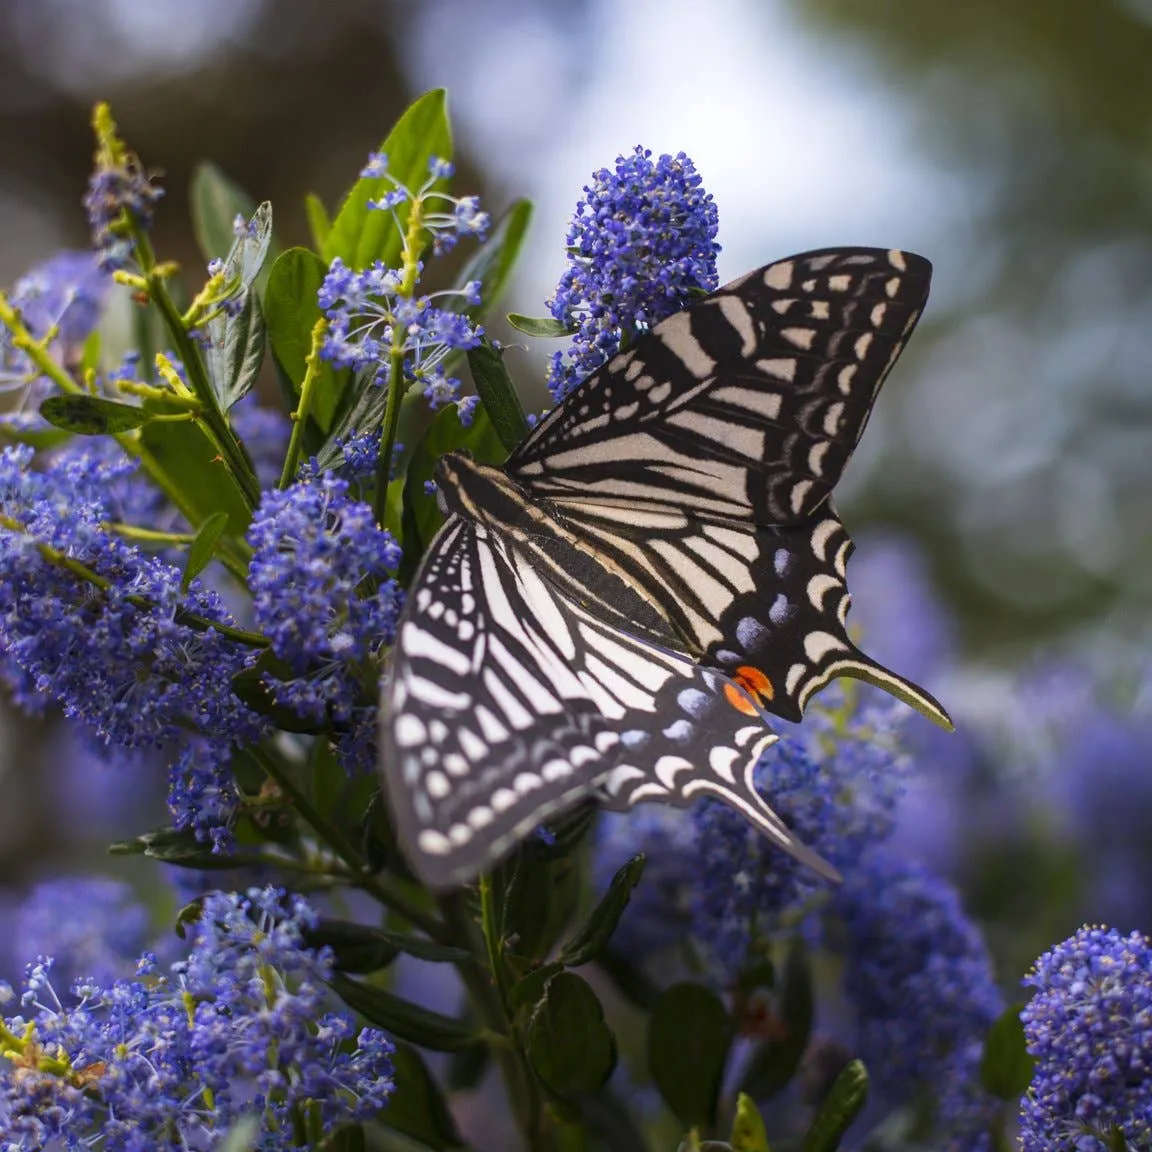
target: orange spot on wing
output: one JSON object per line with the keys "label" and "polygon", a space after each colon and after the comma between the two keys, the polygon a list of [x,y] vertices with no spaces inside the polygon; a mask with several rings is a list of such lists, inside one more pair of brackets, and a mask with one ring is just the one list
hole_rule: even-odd
{"label": "orange spot on wing", "polygon": [[769,702],[774,699],[775,694],[774,687],[770,679],[760,670],[752,666],[741,666],[736,671],[735,679],[754,697],[764,702]]}
{"label": "orange spot on wing", "polygon": [[738,711],[750,716],[757,716],[757,710],[751,700],[732,682],[724,685],[724,694],[729,704]]}

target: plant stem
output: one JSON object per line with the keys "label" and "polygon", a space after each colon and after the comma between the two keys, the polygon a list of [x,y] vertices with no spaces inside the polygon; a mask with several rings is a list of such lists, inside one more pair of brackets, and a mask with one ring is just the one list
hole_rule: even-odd
{"label": "plant stem", "polygon": [[312,403],[320,368],[320,350],[327,327],[327,321],[321,317],[312,328],[310,349],[306,362],[306,371],[301,386],[298,404],[291,417],[293,422],[291,436],[278,487],[283,490],[291,483],[296,473],[301,452],[304,428]]}

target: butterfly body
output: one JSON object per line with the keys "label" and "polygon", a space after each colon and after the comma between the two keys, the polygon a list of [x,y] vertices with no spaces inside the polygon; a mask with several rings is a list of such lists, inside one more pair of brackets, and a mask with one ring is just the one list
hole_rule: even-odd
{"label": "butterfly body", "polygon": [[928,263],[907,253],[845,249],[799,255],[752,273],[662,322],[574,390],[498,469],[449,453],[437,468],[447,519],[415,578],[384,690],[382,738],[386,786],[409,857],[427,882],[440,888],[465,881],[504,853],[535,826],[589,794],[621,810],[650,799],[684,805],[703,795],[723,799],[789,851],[825,872],[831,870],[795,839],[752,784],[756,762],[774,740],[769,714],[797,721],[814,692],[840,674],[870,679],[947,726],[947,716],[927,694],[868,659],[848,637],[846,567],[852,546],[829,497],[863,429],[877,390],[919,315],[927,293]]}

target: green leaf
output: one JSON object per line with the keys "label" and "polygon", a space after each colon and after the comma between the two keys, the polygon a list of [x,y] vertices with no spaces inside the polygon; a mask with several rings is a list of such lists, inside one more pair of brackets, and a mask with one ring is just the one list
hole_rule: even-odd
{"label": "green leaf", "polygon": [[648,1038],[648,1058],[650,1071],[662,1096],[675,1115],[688,1127],[705,1127],[713,1126],[726,1061],[732,1038],[732,1028],[728,1013],[721,1001],[709,990],[697,984],[681,983],[668,988],[657,1003],[649,1023]]}
{"label": "green leaf", "polygon": [[395,1087],[385,1110],[379,1114],[378,1120],[388,1127],[416,1139],[435,1152],[445,1152],[462,1147],[463,1143],[443,1095],[418,1052],[409,1045],[397,1044],[393,1057]]}
{"label": "green leaf", "polygon": [[803,1152],[835,1152],[848,1128],[863,1108],[868,1095],[869,1079],[864,1064],[859,1060],[852,1060],[841,1070],[803,1141]]}
{"label": "green leaf", "polygon": [[446,453],[463,449],[470,451],[478,462],[485,464],[501,464],[507,454],[485,410],[478,408],[474,411],[472,424],[468,427],[461,426],[457,406],[451,403],[436,414],[412,455],[408,470],[405,499],[412,509],[422,551],[431,541],[444,521],[435,497],[425,493],[424,482],[434,479],[437,460]]}
{"label": "green leaf", "polygon": [[740,1088],[755,1099],[765,1101],[780,1091],[794,1078],[809,1043],[814,1012],[811,967],[802,941],[794,941],[788,952],[783,969],[779,976],[779,996],[782,1038],[763,1045],[754,1052],[746,1068]]}
{"label": "green leaf", "polygon": [[215,396],[222,411],[227,411],[250,391],[256,382],[263,362],[265,343],[265,323],[257,294],[249,291],[238,314],[217,316],[208,323],[209,343],[202,353]]}
{"label": "green leaf", "polygon": [[108,849],[110,854],[122,856],[133,856],[138,855],[186,867],[211,870],[224,870],[235,866],[235,861],[231,855],[214,853],[210,847],[197,840],[192,831],[164,828],[137,836],[125,841],[113,842]]}
{"label": "green leaf", "polygon": [[304,378],[313,328],[322,315],[317,295],[326,274],[326,265],[313,253],[306,248],[294,247],[283,252],[272,265],[264,298],[264,307],[269,338],[277,362],[298,390]]}
{"label": "green leaf", "polygon": [[542,998],[530,1015],[525,1032],[525,1047],[528,1058],[538,1076],[553,1091],[561,1095],[594,1092],[606,1082],[615,1067],[616,1049],[614,1037],[604,1020],[603,1009],[591,987],[576,974],[563,972],[554,976],[547,984]]}
{"label": "green leaf", "polygon": [[445,1081],[446,1088],[450,1091],[468,1090],[478,1086],[491,1065],[491,1050],[487,1047],[478,1045],[472,1048],[464,1049],[451,1055]]}
{"label": "green leaf", "polygon": [[578,329],[574,326],[567,325],[550,317],[533,318],[516,313],[509,313],[507,317],[508,323],[515,329],[533,337],[544,338],[561,338],[573,335]]}
{"label": "green leaf", "polygon": [[563,971],[563,966],[557,963],[550,963],[530,971],[513,985],[508,996],[509,1007],[513,1014],[524,1013],[529,1016],[543,1000],[548,984]]}
{"label": "green leaf", "polygon": [[208,517],[201,525],[190,547],[186,561],[181,583],[182,590],[186,591],[196,576],[200,574],[212,559],[215,552],[216,545],[228,526],[228,513],[218,512]]}
{"label": "green leaf", "polygon": [[305,208],[314,246],[317,251],[325,251],[332,225],[327,210],[319,197],[309,192],[305,198]]}
{"label": "green leaf", "polygon": [[154,414],[143,408],[91,395],[70,394],[47,397],[40,406],[40,414],[57,428],[80,435],[111,435],[142,427],[154,419]]}
{"label": "green leaf", "polygon": [[645,866],[645,855],[639,854],[625,864],[615,875],[608,889],[585,923],[565,946],[557,958],[557,962],[567,967],[577,967],[597,958],[608,944],[630,899],[631,893],[640,881]]}
{"label": "green leaf", "polygon": [[197,526],[216,512],[226,512],[229,518],[228,535],[240,537],[245,534],[250,518],[248,505],[236,479],[219,457],[218,451],[200,427],[192,423],[152,422],[141,429],[141,444],[166,478],[178,506],[192,525]]}
{"label": "green leaf", "polygon": [[259,1122],[257,1117],[251,1114],[245,1114],[235,1121],[230,1127],[218,1146],[218,1152],[251,1152],[255,1147],[259,1132]]}
{"label": "green leaf", "polygon": [[[397,266],[402,247],[402,230],[407,224],[408,204],[402,205],[395,212],[399,228],[392,212],[367,209],[367,201],[381,198],[395,186],[387,177],[361,177],[351,189],[332,223],[323,252],[326,263],[340,256],[349,267],[358,270],[368,268],[377,259],[389,267]],[[429,177],[429,161],[433,156],[451,160],[452,142],[446,110],[446,92],[437,88],[418,98],[404,113],[380,148],[387,156],[389,173],[394,180],[414,191]]]}
{"label": "green leaf", "polygon": [[467,353],[468,363],[479,397],[505,450],[511,452],[528,433],[529,427],[515,387],[503,362],[503,354],[485,339],[482,344]]}
{"label": "green leaf", "polygon": [[1020,1013],[1024,1006],[1024,1002],[1017,1002],[1006,1009],[991,1026],[986,1038],[980,1070],[981,1083],[989,1093],[1005,1101],[1017,1102],[1030,1085],[1036,1061],[1027,1051],[1024,1031]]}
{"label": "green leaf", "polygon": [[517,854],[495,874],[502,884],[504,910],[503,925],[508,937],[515,940],[514,952],[520,959],[534,965],[541,962],[550,954],[563,930],[571,920],[580,893],[580,871],[573,856],[549,857],[546,845],[530,840],[523,844]]}
{"label": "green leaf", "polygon": [[13,443],[26,444],[38,450],[47,450],[67,442],[70,438],[70,434],[62,429],[54,427],[45,428],[41,426],[31,427],[19,427],[7,421],[0,421],[0,436]]}
{"label": "green leaf", "polygon": [[428,962],[458,963],[469,959],[471,955],[467,950],[447,946],[416,936],[323,917],[315,927],[305,932],[311,947],[330,946],[336,955],[337,967],[346,972],[368,973],[387,966],[397,955],[403,952]]}
{"label": "green leaf", "polygon": [[733,1152],[770,1152],[769,1146],[763,1120],[753,1100],[743,1092],[738,1095],[736,1114],[733,1123],[731,1138]]}
{"label": "green leaf", "polygon": [[407,1041],[435,1051],[456,1051],[479,1042],[475,1029],[455,1018],[417,1006],[379,987],[351,979],[336,972],[330,984],[341,998],[370,1022]]}
{"label": "green leaf", "polygon": [[227,278],[237,278],[241,287],[246,290],[252,286],[266,262],[272,242],[272,206],[266,200],[256,208],[249,220],[249,225],[242,234],[236,236],[225,260],[225,273]]}
{"label": "green leaf", "polygon": [[255,203],[248,193],[210,162],[200,162],[194,170],[189,191],[193,231],[198,245],[206,261],[225,258],[231,251],[236,238],[233,223],[238,214],[248,221],[254,212]]}
{"label": "green leaf", "polygon": [[[481,303],[477,306],[470,306],[464,309],[470,315],[475,316],[489,312],[501,295],[514,267],[522,247],[533,212],[531,201],[521,199],[515,202],[490,231],[488,237],[464,265],[456,279],[455,286],[461,288],[473,281],[481,281]],[[454,307],[461,297],[448,297],[450,307]]]}
{"label": "green leaf", "polygon": [[322,1148],[323,1152],[366,1152],[367,1148],[363,1124],[341,1124],[334,1132],[324,1135],[323,1142],[316,1147]]}

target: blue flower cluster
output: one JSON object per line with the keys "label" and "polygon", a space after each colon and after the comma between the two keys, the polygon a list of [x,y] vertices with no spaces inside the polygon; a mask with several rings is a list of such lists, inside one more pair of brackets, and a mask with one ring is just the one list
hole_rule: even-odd
{"label": "blue flower cluster", "polygon": [[105,877],[70,877],[44,881],[34,887],[18,908],[10,930],[9,952],[20,963],[39,957],[53,956],[56,980],[67,986],[80,977],[107,985],[132,972],[134,962],[149,943],[150,929],[147,915],[127,883]]}
{"label": "blue flower cluster", "polygon": [[[786,735],[764,753],[756,769],[756,788],[801,840],[838,868],[850,871],[868,846],[884,839],[892,829],[894,809],[910,766],[896,739],[907,710],[886,698],[861,710],[837,732],[838,718],[824,706],[813,710],[803,728]],[[747,962],[753,941],[777,933],[788,918],[800,916],[823,882],[807,868],[785,854],[728,806],[709,800],[691,812],[697,833],[695,847],[700,879],[696,895],[695,934],[708,944],[720,968],[731,976]],[[836,698],[826,693],[828,704]]]}
{"label": "blue flower cluster", "polygon": [[[480,302],[480,281],[429,295],[415,294],[425,267],[417,253],[405,247],[402,268],[389,268],[379,261],[363,271],[351,269],[339,258],[333,261],[317,296],[329,322],[320,354],[337,367],[369,372],[375,385],[386,386],[394,370],[402,371],[406,386],[419,386],[434,409],[457,398],[461,382],[446,372],[446,362],[453,353],[478,347],[484,331],[453,305],[477,306]],[[490,222],[475,197],[455,198],[434,189],[435,182],[452,174],[452,164],[433,157],[427,182],[414,191],[397,182],[387,170],[387,158],[379,153],[372,156],[362,175],[390,180],[392,188],[381,200],[368,202],[372,208],[394,212],[404,202],[418,217],[423,231],[432,234],[434,253],[447,252],[464,235],[484,237]],[[409,230],[401,227],[407,245]],[[448,301],[448,307],[441,307],[437,301]]]}
{"label": "blue flower cluster", "polygon": [[1021,1138],[1024,1152],[1100,1152],[1111,1147],[1110,1136],[1118,1128],[1130,1150],[1152,1146],[1152,942],[1135,932],[1127,937],[1112,929],[1087,926],[1040,957],[1025,983],[1038,990],[1021,1014],[1028,1050],[1037,1061],[1032,1084],[1022,1104]]}
{"label": "blue flower cluster", "polygon": [[[477,347],[484,331],[460,312],[436,306],[433,300],[459,294],[470,304],[479,301],[479,282],[472,282],[461,294],[447,291],[418,297],[404,292],[402,271],[385,268],[379,261],[363,272],[352,271],[338,257],[332,264],[319,291],[319,301],[330,322],[320,354],[337,367],[371,371],[375,385],[386,387],[394,359],[401,361],[405,380],[412,386],[420,386],[434,409],[456,399],[461,381],[446,373],[446,361],[453,352]],[[424,268],[419,264],[417,281]]]}
{"label": "blue flower cluster", "polygon": [[253,655],[211,626],[232,623],[217,594],[196,584],[183,592],[180,570],[144,553],[102,527],[107,516],[106,491],[135,466],[128,459],[110,460],[106,453],[73,452],[49,461],[40,471],[32,467],[32,449],[19,446],[0,450],[0,659],[19,668],[40,693],[52,697],[68,716],[80,720],[103,740],[129,747],[160,747],[169,740],[183,738],[187,721],[224,744],[253,740],[263,730],[263,721],[245,708],[231,691],[230,678],[245,667]]}
{"label": "blue flower cluster", "polygon": [[134,157],[126,156],[120,162],[114,162],[107,158],[97,165],[89,180],[88,188],[83,201],[101,269],[108,272],[128,267],[134,255],[135,242],[125,226],[129,221],[144,231],[151,227],[155,205],[164,194],[164,190],[153,183]]}
{"label": "blue flower cluster", "polygon": [[1004,1009],[988,950],[978,929],[965,915],[956,890],[918,865],[876,849],[848,873],[831,906],[845,955],[844,987],[858,1020],[858,1049],[883,1096],[895,1102],[911,1101],[919,1090],[936,1091],[939,1126],[972,1150],[987,1147],[985,1134],[995,1116],[996,1102],[978,1089],[979,1069],[986,1031]]}
{"label": "blue flower cluster", "polygon": [[651,152],[638,146],[631,155],[618,157],[614,171],[599,169],[579,202],[567,236],[569,264],[548,306],[556,321],[578,328],[570,351],[553,356],[547,384],[557,402],[637,334],[685,307],[694,292],[717,288],[717,208],[687,155],[662,155],[653,163]]}
{"label": "blue flower cluster", "polygon": [[273,888],[253,889],[245,894],[209,893],[192,931],[188,956],[164,974],[146,953],[135,978],[106,983],[84,979],[73,986],[74,1003],[63,1002],[52,985],[50,960],[32,964],[20,1005],[22,1014],[0,1021],[0,1128],[4,1152],[26,1152],[50,1146],[79,1150],[98,1147],[105,1152],[140,1152],[157,1147],[212,1148],[240,1116],[256,1116],[260,1130],[255,1146],[263,1152],[297,1147],[304,1132],[312,1143],[340,1125],[368,1120],[385,1107],[393,1090],[392,1043],[375,1028],[356,1031],[348,1015],[325,1010],[325,984],[333,972],[330,953],[304,947],[303,932],[316,918],[304,902]]}
{"label": "blue flower cluster", "polygon": [[[84,342],[98,323],[109,283],[108,277],[100,270],[92,253],[81,251],[62,251],[32,268],[15,283],[9,296],[9,302],[19,313],[30,334],[40,340],[55,332],[52,348],[65,364],[75,361]],[[12,388],[25,388],[36,380],[38,373],[24,352],[13,349],[9,329],[0,327],[0,391]]]}
{"label": "blue flower cluster", "polygon": [[311,721],[349,724],[360,707],[374,708],[375,660],[382,646],[391,644],[403,599],[402,589],[388,576],[400,564],[401,550],[390,534],[378,526],[372,506],[349,497],[349,483],[329,473],[319,473],[280,491],[265,492],[247,535],[254,552],[248,581],[254,604],[255,622],[271,642],[273,653],[288,664],[295,676],[292,680],[267,679],[268,687],[278,701]]}

